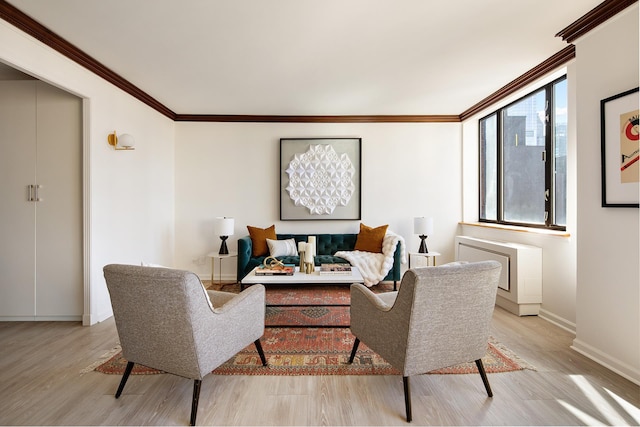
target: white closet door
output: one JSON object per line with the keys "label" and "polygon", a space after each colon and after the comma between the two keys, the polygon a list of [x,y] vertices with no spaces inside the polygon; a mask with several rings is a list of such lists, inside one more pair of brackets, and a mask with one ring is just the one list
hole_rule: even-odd
{"label": "white closet door", "polygon": [[28,201],[28,186],[36,184],[35,177],[36,106],[35,101],[36,81],[16,81],[6,82],[0,81],[0,197],[1,201],[0,206],[0,317],[31,318],[35,315],[35,279],[34,275],[35,255],[35,215],[36,203]]}
{"label": "white closet door", "polygon": [[38,319],[67,320],[81,318],[83,311],[83,258],[82,175],[82,102],[80,98],[42,82],[37,83],[37,182],[42,185],[39,194],[42,200],[36,204],[36,312]]}

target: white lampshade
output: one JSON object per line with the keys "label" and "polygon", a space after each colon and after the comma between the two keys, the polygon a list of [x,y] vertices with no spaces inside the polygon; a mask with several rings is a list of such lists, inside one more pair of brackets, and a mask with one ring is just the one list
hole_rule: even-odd
{"label": "white lampshade", "polygon": [[427,236],[432,235],[433,231],[433,218],[429,217],[415,217],[414,220],[414,234]]}
{"label": "white lampshade", "polygon": [[118,138],[118,145],[122,147],[129,148],[133,147],[135,145],[135,141],[133,137],[129,134],[121,134]]}
{"label": "white lampshade", "polygon": [[220,236],[230,236],[234,234],[234,218],[224,217],[215,217],[214,227],[215,235]]}

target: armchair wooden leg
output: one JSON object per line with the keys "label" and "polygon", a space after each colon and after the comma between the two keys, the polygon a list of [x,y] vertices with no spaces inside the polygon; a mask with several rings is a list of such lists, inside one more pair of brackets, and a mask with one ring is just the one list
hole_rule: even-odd
{"label": "armchair wooden leg", "polygon": [[261,343],[259,339],[255,341],[254,342],[254,343],[261,359],[263,366],[267,366],[267,361],[261,345]]}
{"label": "armchair wooden leg", "polygon": [[190,421],[190,426],[195,426],[199,399],[199,397],[201,386],[201,380],[195,379],[194,382],[193,396],[192,401],[192,405]]}
{"label": "armchair wooden leg", "polygon": [[352,364],[355,357],[356,352],[360,342],[361,341],[357,338],[356,338],[352,349],[348,363],[351,364]]}
{"label": "armchair wooden leg", "polygon": [[409,377],[407,376],[403,376],[404,393],[405,399],[406,419],[407,423],[412,421],[411,400],[410,390]]}
{"label": "armchair wooden leg", "polygon": [[128,361],[119,386],[115,395],[115,398],[119,398],[127,381],[129,376],[131,373],[135,363],[130,361]]}
{"label": "armchair wooden leg", "polygon": [[479,359],[475,361],[476,365],[481,376],[486,390],[489,397],[492,397],[493,395],[483,364],[482,360],[480,359]]}

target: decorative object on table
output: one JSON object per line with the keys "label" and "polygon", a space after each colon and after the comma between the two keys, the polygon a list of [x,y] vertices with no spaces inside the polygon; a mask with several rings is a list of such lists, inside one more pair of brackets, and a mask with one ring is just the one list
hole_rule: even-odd
{"label": "decorative object on table", "polygon": [[600,101],[601,115],[601,149],[602,189],[602,207],[640,207],[640,137],[639,118],[640,112],[638,108],[639,102],[639,89],[635,88]]}
{"label": "decorative object on table", "polygon": [[264,268],[269,268],[276,269],[274,268],[284,267],[284,263],[273,256],[269,256],[264,259],[263,264]]}
{"label": "decorative object on table", "polygon": [[301,241],[298,243],[299,263],[299,271],[304,273],[304,269],[305,255],[307,244],[306,242]]}
{"label": "decorative object on table", "polygon": [[306,245],[304,260],[304,271],[306,274],[310,274],[314,272],[315,271],[313,249],[313,245],[308,243]]}
{"label": "decorative object on table", "polygon": [[421,240],[418,252],[421,253],[428,253],[428,249],[426,243],[426,238],[433,233],[433,218],[427,217],[415,217],[414,220],[414,234],[418,234]]}
{"label": "decorative object on table", "polygon": [[255,272],[256,276],[292,276],[295,271],[295,266],[290,264],[286,264],[281,267],[272,268],[268,267],[261,267],[257,268]]}
{"label": "decorative object on table", "polygon": [[313,256],[315,257],[317,255],[316,246],[316,236],[308,236],[307,243],[309,246]]}
{"label": "decorative object on table", "polygon": [[327,264],[321,264],[319,272],[320,275],[351,275],[352,268],[350,264],[346,263],[331,263]]}
{"label": "decorative object on table", "polygon": [[219,236],[222,241],[219,251],[219,255],[224,255],[229,254],[227,246],[226,241],[229,236],[234,234],[234,219],[229,217],[216,217],[214,224],[214,230],[215,234]]}
{"label": "decorative object on table", "polygon": [[361,138],[281,138],[280,143],[280,220],[307,220],[311,219],[326,220],[348,219],[355,220],[360,219],[361,213]]}
{"label": "decorative object on table", "polygon": [[295,266],[290,264],[285,264],[281,261],[274,257],[270,256],[264,259],[263,264],[260,268],[256,269],[255,276],[262,276],[285,275],[293,275],[295,271]]}

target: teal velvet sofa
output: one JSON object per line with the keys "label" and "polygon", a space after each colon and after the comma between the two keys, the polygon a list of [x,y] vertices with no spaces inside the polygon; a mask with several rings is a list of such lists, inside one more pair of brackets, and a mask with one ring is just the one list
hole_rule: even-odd
{"label": "teal velvet sofa", "polygon": [[[315,265],[318,266],[323,263],[348,263],[348,261],[332,255],[338,251],[353,251],[355,246],[358,234],[315,234],[316,238],[316,250]],[[237,277],[238,282],[243,279],[254,268],[262,264],[266,256],[252,257],[252,243],[251,239],[248,235],[238,240]],[[384,280],[394,282],[394,290],[398,281],[401,279],[401,249],[399,244],[395,249],[393,265]],[[277,234],[277,240],[295,239],[296,243],[307,241],[309,234]],[[286,256],[277,258],[287,264],[299,264],[299,256]]]}

